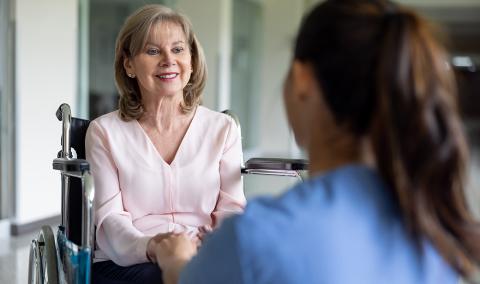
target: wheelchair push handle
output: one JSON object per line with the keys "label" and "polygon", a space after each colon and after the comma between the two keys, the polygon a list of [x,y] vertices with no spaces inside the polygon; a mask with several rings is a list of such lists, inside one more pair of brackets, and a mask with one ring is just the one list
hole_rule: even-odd
{"label": "wheelchair push handle", "polygon": [[58,108],[56,112],[56,116],[59,121],[62,121],[63,117],[66,116],[70,116],[71,114],[70,106],[66,103],[62,103]]}
{"label": "wheelchair push handle", "polygon": [[62,103],[59,107],[56,112],[56,116],[59,121],[62,121],[62,138],[61,143],[62,147],[62,151],[63,152],[59,153],[59,158],[72,158],[72,154],[70,148],[70,137],[71,115],[71,110],[69,105],[65,103]]}

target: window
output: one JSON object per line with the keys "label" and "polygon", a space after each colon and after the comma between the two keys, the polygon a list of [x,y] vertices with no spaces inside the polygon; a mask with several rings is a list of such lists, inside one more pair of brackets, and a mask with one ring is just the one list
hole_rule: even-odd
{"label": "window", "polygon": [[[162,4],[172,7],[175,1],[169,0],[146,1],[142,0],[120,1],[90,0],[84,0],[80,2],[84,7],[80,16],[81,22],[82,36],[80,42],[80,52],[84,58],[80,64],[80,76],[86,78],[80,78],[80,91],[81,101],[88,102],[88,114],[82,113],[91,120],[101,115],[117,109],[118,93],[115,86],[113,65],[114,63],[115,41],[121,27],[127,16],[143,5],[148,4]],[[87,99],[81,96],[87,96]],[[88,30],[88,33],[83,30]]]}

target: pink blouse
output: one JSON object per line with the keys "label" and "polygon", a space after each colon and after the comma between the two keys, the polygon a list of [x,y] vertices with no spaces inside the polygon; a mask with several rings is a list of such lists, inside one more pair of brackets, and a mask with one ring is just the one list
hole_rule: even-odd
{"label": "pink blouse", "polygon": [[118,111],[111,112],[92,121],[86,135],[86,157],[90,164],[95,184],[95,208],[96,242],[95,261],[111,260],[119,265],[126,266],[146,262],[146,248],[148,240],[157,233],[178,232],[185,232],[193,236],[198,233],[198,228],[205,225],[215,226],[226,216],[242,211],[246,201],[240,172],[242,152],[240,138],[234,121],[226,115],[199,106],[171,164],[167,164],[160,155],[149,138],[136,120],[126,122],[120,119]]}

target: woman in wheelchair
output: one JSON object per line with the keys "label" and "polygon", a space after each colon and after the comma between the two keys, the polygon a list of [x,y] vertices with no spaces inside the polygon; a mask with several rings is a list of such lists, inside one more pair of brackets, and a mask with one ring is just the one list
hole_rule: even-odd
{"label": "woman in wheelchair", "polygon": [[297,37],[291,69],[285,83],[284,98],[289,121],[297,141],[309,153],[310,179],[277,198],[267,198],[251,201],[243,214],[225,220],[219,229],[209,236],[196,255],[196,246],[182,234],[172,234],[158,243],[157,260],[164,274],[164,283],[205,283],[433,283],[457,283],[459,275],[472,276],[480,260],[480,227],[467,207],[465,193],[465,169],[467,165],[467,146],[456,106],[455,87],[447,56],[440,44],[434,39],[427,23],[412,11],[383,0],[327,0],[314,8],[303,21]]}
{"label": "woman in wheelchair", "polygon": [[120,95],[119,110],[104,115],[91,122],[86,137],[86,154],[95,180],[96,194],[95,200],[96,248],[92,276],[92,283],[161,283],[161,270],[154,262],[158,259],[154,245],[167,233],[184,233],[193,241],[198,242],[203,233],[218,225],[224,217],[242,211],[245,203],[241,174],[241,143],[235,122],[225,114],[217,113],[199,105],[207,74],[203,51],[186,17],[160,5],[148,5],[138,10],[126,20],[117,38],[115,54],[115,79]]}

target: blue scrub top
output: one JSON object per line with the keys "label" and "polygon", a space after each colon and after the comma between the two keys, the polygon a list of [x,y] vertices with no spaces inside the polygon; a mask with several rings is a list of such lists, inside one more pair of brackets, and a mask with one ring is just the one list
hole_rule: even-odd
{"label": "blue scrub top", "polygon": [[243,215],[234,216],[224,221],[221,227],[208,237],[198,253],[184,269],[180,277],[180,283],[212,284],[241,283],[298,283],[302,284],[319,283],[390,283],[429,283],[434,284],[458,282],[458,276],[428,241],[423,240],[419,246],[409,237],[398,207],[379,175],[373,169],[360,165],[349,165],[334,170],[297,185],[281,196],[274,198],[260,198],[250,202]]}

